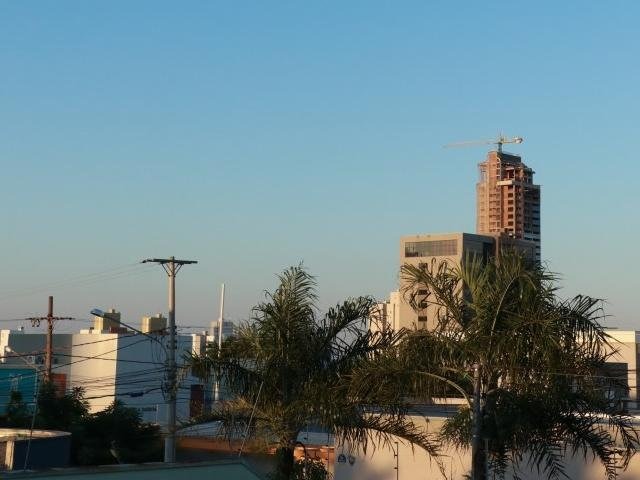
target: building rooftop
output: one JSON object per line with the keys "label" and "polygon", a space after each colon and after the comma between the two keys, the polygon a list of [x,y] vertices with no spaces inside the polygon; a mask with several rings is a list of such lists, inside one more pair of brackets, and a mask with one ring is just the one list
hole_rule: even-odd
{"label": "building rooftop", "polygon": [[186,478],[223,478],[227,480],[260,480],[258,476],[254,473],[241,461],[220,461],[194,464],[178,464],[166,465],[161,463],[153,464],[104,466],[92,468],[74,468],[38,473],[29,472],[21,473],[12,473],[10,478],[33,478],[63,480],[182,480]]}
{"label": "building rooftop", "polygon": [[28,439],[29,438],[37,439],[69,436],[72,434],[68,432],[49,430],[34,430],[15,428],[0,428],[0,441]]}

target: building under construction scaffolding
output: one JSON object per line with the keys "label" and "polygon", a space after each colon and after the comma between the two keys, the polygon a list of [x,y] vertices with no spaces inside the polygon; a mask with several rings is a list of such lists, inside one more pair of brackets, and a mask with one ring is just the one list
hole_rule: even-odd
{"label": "building under construction scaffolding", "polygon": [[476,187],[477,197],[477,221],[476,230],[478,234],[488,235],[534,242],[536,251],[536,258],[539,262],[541,258],[540,199],[540,186],[533,183],[533,177],[534,171],[523,163],[520,156],[504,152],[500,150],[488,152],[485,162],[479,163],[479,180]]}

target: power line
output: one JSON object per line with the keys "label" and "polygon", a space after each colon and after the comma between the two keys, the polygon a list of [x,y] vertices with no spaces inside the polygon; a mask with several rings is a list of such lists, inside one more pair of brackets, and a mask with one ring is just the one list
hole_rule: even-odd
{"label": "power line", "polygon": [[[138,333],[134,333],[132,334],[128,334],[124,335],[120,334],[111,338],[82,343],[76,344],[72,344],[71,347],[85,346],[88,345],[100,343],[110,341],[119,340],[119,339],[135,337]],[[61,348],[65,348],[67,347],[63,347]]]}
{"label": "power line", "polygon": [[[163,369],[138,371],[136,376],[132,376],[121,381],[119,376],[115,382],[115,376],[100,378],[95,382],[87,381],[78,381],[72,382],[71,386],[76,387],[89,388],[93,391],[125,386],[136,385],[143,385],[148,384],[153,385],[162,380],[162,376],[149,376],[152,374],[164,372],[164,367]],[[0,398],[10,398],[11,392],[7,391],[6,393],[0,393]],[[115,394],[111,392],[110,396],[115,396]],[[5,381],[14,379],[2,379]],[[24,377],[19,380],[21,381],[26,377]]]}
{"label": "power line", "polygon": [[[83,346],[100,343],[119,340],[119,339],[135,337],[138,334],[130,334],[128,335],[117,335],[110,338],[98,340],[76,344],[72,344],[68,346],[64,346],[64,345],[56,347],[56,350],[70,350],[74,347]],[[0,360],[5,359],[18,358],[23,357],[27,357],[44,353],[44,350],[36,350],[29,352],[17,352],[13,354],[9,355],[0,356]]]}
{"label": "power line", "polygon": [[[63,364],[59,364],[52,367],[52,371],[58,369],[86,361],[98,358],[103,355],[116,352],[135,345],[148,340],[143,338],[139,341],[124,345],[112,350],[105,352],[100,353],[90,357],[84,358]],[[37,372],[32,375],[26,376],[21,378],[28,378],[37,376],[39,372]],[[111,359],[110,360],[118,362],[119,361],[123,361],[123,359],[119,359]]]}
{"label": "power line", "polygon": [[149,361],[128,359],[106,358],[98,358],[91,356],[76,355],[60,353],[56,355],[65,357],[74,358],[82,358],[87,359],[109,361],[113,361],[127,363],[145,364],[158,365],[158,364],[162,365],[165,363]]}
{"label": "power line", "polygon": [[2,301],[13,298],[28,296],[45,291],[76,286],[82,286],[134,275],[138,275],[150,271],[150,268],[141,268],[139,263],[135,263],[91,274],[86,274],[60,281],[56,281],[16,290],[11,291],[11,292],[0,297],[0,301]]}

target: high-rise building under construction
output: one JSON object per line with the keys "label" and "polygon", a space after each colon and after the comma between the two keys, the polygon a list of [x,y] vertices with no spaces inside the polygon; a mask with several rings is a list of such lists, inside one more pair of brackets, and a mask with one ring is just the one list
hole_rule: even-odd
{"label": "high-rise building under construction", "polygon": [[498,150],[489,152],[485,161],[479,164],[479,180],[476,186],[477,198],[477,219],[476,230],[478,234],[489,235],[501,238],[507,238],[534,242],[536,250],[536,260],[541,260],[540,197],[540,186],[533,183],[533,170],[523,163],[520,156],[503,152],[500,144]]}

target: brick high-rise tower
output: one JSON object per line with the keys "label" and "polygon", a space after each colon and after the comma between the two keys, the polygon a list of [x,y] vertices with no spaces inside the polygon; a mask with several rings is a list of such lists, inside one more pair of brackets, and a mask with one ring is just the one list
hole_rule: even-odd
{"label": "brick high-rise tower", "polygon": [[479,164],[479,180],[476,186],[477,198],[477,224],[476,229],[478,234],[531,241],[535,243],[537,260],[541,260],[540,209],[540,186],[533,183],[533,177],[534,171],[523,163],[520,156],[503,152],[500,147],[497,151],[489,152],[485,161]]}

